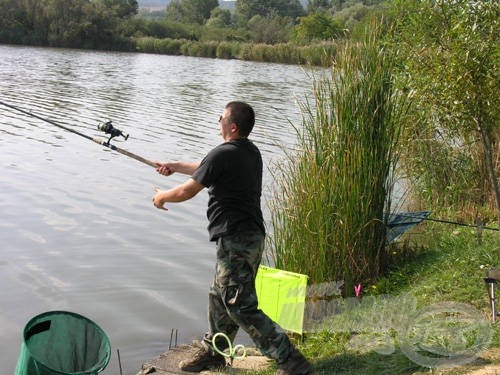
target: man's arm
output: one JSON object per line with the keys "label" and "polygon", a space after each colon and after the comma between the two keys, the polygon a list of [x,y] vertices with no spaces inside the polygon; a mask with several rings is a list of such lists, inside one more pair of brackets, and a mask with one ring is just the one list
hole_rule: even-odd
{"label": "man's arm", "polygon": [[187,175],[192,175],[199,166],[201,162],[181,162],[178,161],[174,162],[156,162],[157,166],[157,172],[163,175],[168,176],[174,173],[179,173]]}
{"label": "man's arm", "polygon": [[167,210],[164,206],[165,203],[170,202],[180,202],[188,200],[195,196],[195,195],[205,187],[194,180],[195,179],[190,178],[185,182],[169,190],[162,190],[156,187],[154,189],[156,193],[152,198],[154,206],[158,208]]}

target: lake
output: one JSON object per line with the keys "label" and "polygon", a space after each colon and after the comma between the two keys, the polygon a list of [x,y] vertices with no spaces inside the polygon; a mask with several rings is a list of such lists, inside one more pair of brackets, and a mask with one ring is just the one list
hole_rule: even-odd
{"label": "lake", "polygon": [[[110,337],[113,358],[103,374],[119,374],[116,349],[120,350],[124,374],[135,374],[143,363],[168,349],[172,329],[178,329],[178,343],[186,343],[198,338],[206,329],[207,294],[214,268],[215,246],[208,241],[206,216],[207,192],[203,191],[189,202],[167,205],[169,211],[156,210],[152,204],[153,187],[169,188],[185,180],[185,175],[161,176],[152,168],[44,121],[0,105],[0,200],[2,216],[0,223],[0,280],[2,300],[0,306],[0,359],[6,374],[13,373],[20,350],[23,328],[31,318],[46,311],[65,310],[81,314],[95,321]],[[295,143],[294,126],[300,126],[301,116],[298,101],[303,101],[312,89],[312,79],[307,69],[298,66],[145,54],[85,51],[0,45],[0,100],[88,136],[107,138],[96,126],[111,119],[115,127],[131,135],[128,140],[114,138],[115,145],[152,160],[199,160],[213,147],[222,142],[218,129],[218,118],[228,100],[244,100],[254,107],[257,119],[252,138],[262,151],[265,166],[263,210],[267,225],[271,216],[267,205],[273,188],[272,169]],[[249,340],[243,333],[237,340],[245,344]]]}

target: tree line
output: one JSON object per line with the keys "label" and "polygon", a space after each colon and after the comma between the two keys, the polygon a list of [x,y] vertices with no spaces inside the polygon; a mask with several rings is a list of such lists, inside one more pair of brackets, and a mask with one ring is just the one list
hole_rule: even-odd
{"label": "tree line", "polygon": [[8,43],[63,47],[107,49],[123,49],[126,42],[119,32],[120,26],[124,20],[133,16],[139,11],[137,1],[123,0],[0,0],[0,42]]}
{"label": "tree line", "polygon": [[237,0],[234,10],[220,8],[218,0],[171,0],[163,12],[153,14],[143,11],[139,12],[138,2],[134,0],[0,0],[0,43],[96,49],[135,50],[137,38],[143,37],[181,39],[195,41],[231,41],[272,44],[289,42],[302,45],[320,40],[329,40],[344,36],[347,30],[352,31],[355,25],[363,21],[366,15],[381,7],[381,0],[348,1],[338,0],[309,0],[305,8],[298,0]]}

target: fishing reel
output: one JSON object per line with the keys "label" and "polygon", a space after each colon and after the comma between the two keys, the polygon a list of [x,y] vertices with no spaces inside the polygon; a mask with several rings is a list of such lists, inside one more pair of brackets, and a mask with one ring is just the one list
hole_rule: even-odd
{"label": "fishing reel", "polygon": [[110,136],[107,142],[108,145],[112,139],[113,138],[118,136],[122,136],[126,140],[128,139],[129,135],[130,134],[125,134],[120,130],[114,127],[113,126],[111,120],[106,122],[98,125],[97,129],[104,132],[105,134],[109,134]]}

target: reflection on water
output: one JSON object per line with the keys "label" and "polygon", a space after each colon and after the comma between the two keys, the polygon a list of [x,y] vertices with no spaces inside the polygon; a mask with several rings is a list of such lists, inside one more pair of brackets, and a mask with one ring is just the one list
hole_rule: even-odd
{"label": "reflection on water", "polygon": [[[0,268],[2,302],[0,306],[0,359],[7,373],[12,373],[19,353],[23,326],[35,315],[49,310],[69,310],[85,315],[97,322],[110,336],[114,351],[119,347],[126,374],[135,374],[143,361],[164,351],[168,345],[170,329],[179,328],[179,342],[186,342],[198,336],[206,327],[206,298],[214,261],[213,245],[208,242],[205,217],[206,193],[201,193],[189,202],[168,205],[169,212],[154,209],[151,202],[154,186],[168,187],[183,181],[185,176],[161,177],[151,168],[57,127],[0,105],[0,202],[2,210]],[[87,135],[104,137],[96,128],[100,122],[111,119],[116,127],[131,135],[127,142],[117,139],[115,145],[152,160],[200,160],[211,147],[221,142],[217,120],[226,102],[233,100],[247,100],[256,109],[257,123],[252,137],[261,148],[266,165],[270,166],[283,155],[282,148],[294,145],[293,125],[301,124],[297,102],[310,88],[310,79],[301,67],[182,57],[0,46],[0,100],[19,107]],[[104,374],[118,374],[115,354]],[[270,172],[265,170],[265,192],[271,185]],[[265,216],[269,220],[269,213],[264,203]]]}

